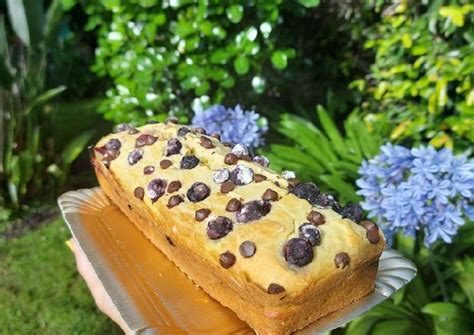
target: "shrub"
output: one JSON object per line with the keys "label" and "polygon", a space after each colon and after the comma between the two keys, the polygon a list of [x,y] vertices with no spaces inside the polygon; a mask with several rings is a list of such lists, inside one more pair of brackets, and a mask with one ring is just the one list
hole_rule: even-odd
{"label": "shrub", "polygon": [[375,62],[366,78],[352,82],[352,87],[360,89],[365,110],[371,113],[384,113],[399,124],[391,133],[391,140],[411,139],[418,142],[427,141],[437,147],[444,146],[458,150],[468,147],[474,140],[474,84],[472,75],[474,71],[474,7],[469,0],[459,0],[453,1],[444,0],[428,2],[414,2],[402,1],[397,5],[386,8],[381,23],[373,26],[368,33],[369,39],[364,45],[375,52]]}
{"label": "shrub", "polygon": [[90,16],[87,29],[98,29],[98,45],[96,62],[93,68],[96,73],[112,79],[113,85],[107,92],[107,99],[101,109],[108,119],[120,122],[142,123],[148,119],[163,120],[168,113],[182,116],[182,122],[190,115],[191,108],[201,104],[204,108],[214,104],[256,106],[259,113],[276,118],[278,110],[287,109],[303,113],[325,99],[329,87],[337,94],[339,103],[344,104],[349,98],[346,87],[350,74],[362,66],[360,50],[353,41],[361,38],[363,22],[375,19],[371,11],[364,11],[362,5],[350,5],[327,1],[317,7],[319,0],[277,1],[191,1],[103,0],[85,2],[85,9]]}

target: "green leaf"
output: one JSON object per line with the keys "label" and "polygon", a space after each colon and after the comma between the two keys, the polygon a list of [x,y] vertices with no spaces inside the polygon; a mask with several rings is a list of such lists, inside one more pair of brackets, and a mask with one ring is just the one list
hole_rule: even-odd
{"label": "green leaf", "polygon": [[[401,320],[391,320],[378,322],[373,328],[370,335],[393,335],[408,334],[412,334],[419,328],[413,323],[409,320],[399,319]],[[426,334],[426,331],[421,332]]]}
{"label": "green leaf", "polygon": [[73,139],[71,141],[64,149],[61,154],[62,161],[65,165],[69,165],[76,160],[79,155],[84,149],[96,131],[90,130],[82,133]]}
{"label": "green leaf", "polygon": [[469,321],[472,319],[472,313],[463,307],[459,305],[453,303],[445,302],[436,302],[428,304],[421,309],[423,313],[442,318],[452,318],[463,319]]}
{"label": "green leaf", "polygon": [[342,156],[347,156],[346,146],[340,133],[336,126],[329,115],[324,108],[320,104],[316,108],[319,120],[326,134],[331,141],[334,146],[335,151]]}
{"label": "green leaf", "polygon": [[238,56],[234,61],[234,63],[233,63],[235,71],[240,75],[242,75],[246,74],[249,70],[249,62],[247,58],[243,56]]}
{"label": "green leaf", "polygon": [[307,8],[315,7],[319,5],[320,1],[321,0],[298,0],[299,3],[303,6]]}
{"label": "green leaf", "polygon": [[7,0],[7,4],[11,23],[14,31],[21,41],[28,47],[32,47],[37,45],[43,40],[44,26],[44,21],[43,0]]}
{"label": "green leaf", "polygon": [[63,6],[64,0],[53,0],[48,9],[46,14],[45,23],[44,34],[47,46],[49,46],[54,38],[54,36],[60,23],[64,13],[64,8]]}
{"label": "green leaf", "polygon": [[363,316],[356,319],[350,323],[347,329],[347,333],[351,335],[365,335],[370,334],[370,332],[376,322],[380,320],[380,318],[379,317],[369,316]]}
{"label": "green leaf", "polygon": [[242,5],[233,5],[229,7],[228,7],[226,11],[227,16],[231,22],[236,23],[240,22],[243,16],[243,13],[244,9]]}
{"label": "green leaf", "polygon": [[34,99],[33,100],[26,108],[25,111],[25,115],[29,114],[33,109],[47,102],[55,97],[64,91],[67,88],[64,86],[60,86],[53,89],[48,90]]}
{"label": "green leaf", "polygon": [[287,62],[288,58],[285,52],[283,51],[276,51],[272,53],[271,58],[272,63],[275,68],[281,70],[285,69],[287,66]]}
{"label": "green leaf", "polygon": [[457,274],[455,278],[459,285],[462,289],[469,301],[470,309],[474,311],[474,281],[472,280],[474,277],[474,258],[469,257],[465,257],[462,261],[455,262],[456,271],[457,269]]}
{"label": "green leaf", "polygon": [[13,78],[13,70],[10,65],[10,58],[8,45],[6,35],[6,31],[5,26],[4,19],[3,15],[0,15],[0,87],[8,88],[10,85]]}

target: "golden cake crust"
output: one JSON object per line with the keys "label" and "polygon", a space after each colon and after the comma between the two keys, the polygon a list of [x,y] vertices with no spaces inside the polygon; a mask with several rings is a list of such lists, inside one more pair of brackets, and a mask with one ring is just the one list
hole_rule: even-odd
{"label": "golden cake crust", "polygon": [[[103,148],[113,139],[119,140],[120,146],[112,155],[97,149],[92,160],[101,186],[107,194],[130,218],[145,235],[192,279],[213,297],[233,310],[261,334],[275,334],[291,332],[366,295],[373,289],[378,260],[384,246],[383,236],[380,231],[380,242],[372,244],[368,239],[366,229],[329,208],[314,208],[308,201],[299,198],[288,191],[288,181],[269,169],[242,159],[236,163],[252,169],[254,174],[263,174],[266,180],[236,187],[228,193],[222,193],[220,187],[213,179],[214,171],[224,168],[233,169],[237,166],[224,164],[224,157],[231,149],[223,145],[216,138],[206,137],[212,144],[212,148],[202,147],[201,134],[190,132],[183,136],[176,136],[180,125],[170,124],[150,124],[137,129],[139,133],[124,131],[106,136],[97,143],[96,148]],[[298,236],[298,227],[308,221],[307,216],[312,209],[324,215],[325,223],[318,226],[321,236],[319,245],[313,247],[314,257],[309,264],[299,267],[288,263],[282,252],[288,240]],[[278,193],[278,200],[272,201],[269,213],[257,220],[246,223],[237,223],[236,213],[227,211],[226,206],[231,198],[239,199],[243,204],[260,199],[268,188]],[[155,178],[166,180],[168,186],[171,181],[179,181],[182,187],[174,193],[167,192],[155,202],[151,200],[147,191],[148,184]],[[233,223],[232,231],[220,239],[211,240],[207,233],[207,223],[218,216],[228,217]],[[195,182],[202,182],[210,188],[210,196],[196,203],[188,200],[187,191]],[[243,241],[252,241],[256,247],[255,255],[243,258],[238,249]],[[192,169],[180,169],[180,161],[184,155],[195,155],[200,163]],[[181,144],[180,153],[166,156],[167,141],[176,138]],[[228,251],[235,256],[235,263],[227,269],[220,264],[220,255]],[[142,133],[157,137],[153,143],[136,148],[137,139]],[[344,268],[335,264],[335,256],[340,253],[347,253],[350,261]],[[208,218],[200,222],[195,219],[195,211],[202,208],[210,209],[211,213]],[[267,289],[271,283],[280,285],[285,291],[278,294],[267,294]],[[141,158],[131,166],[128,155],[134,150],[140,150]],[[184,201],[169,209],[169,198],[177,195]],[[137,187],[143,189],[143,199],[134,195]],[[148,174],[143,173],[146,166],[152,166],[154,171]],[[170,167],[159,163],[165,159],[171,161]]]}

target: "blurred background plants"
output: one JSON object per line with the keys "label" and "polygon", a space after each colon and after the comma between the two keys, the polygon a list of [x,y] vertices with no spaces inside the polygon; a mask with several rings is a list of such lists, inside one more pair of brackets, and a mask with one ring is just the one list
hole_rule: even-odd
{"label": "blurred background plants", "polygon": [[468,0],[449,1],[435,0],[433,1],[402,1],[386,8],[381,23],[367,29],[368,37],[364,47],[375,52],[375,60],[367,74],[363,78],[352,82],[351,86],[361,91],[361,105],[366,112],[385,114],[397,124],[389,136],[393,140],[403,140],[426,141],[437,147],[445,146],[459,150],[467,149],[474,140],[474,32],[473,28],[474,14],[474,4]]}

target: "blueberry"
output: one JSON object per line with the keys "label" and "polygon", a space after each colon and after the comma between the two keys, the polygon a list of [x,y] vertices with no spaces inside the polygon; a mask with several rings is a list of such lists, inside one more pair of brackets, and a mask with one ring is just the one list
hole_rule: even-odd
{"label": "blueberry", "polygon": [[241,223],[245,223],[257,220],[269,213],[271,209],[271,204],[268,202],[260,200],[256,200],[245,203],[236,214],[237,222]]}
{"label": "blueberry", "polygon": [[187,194],[188,199],[192,202],[198,202],[203,200],[209,196],[210,195],[210,191],[209,187],[205,184],[201,182],[196,182],[188,189]]}
{"label": "blueberry", "polygon": [[199,164],[200,161],[199,160],[196,156],[191,155],[187,155],[182,157],[180,164],[181,169],[191,169],[195,167]]}
{"label": "blueberry", "polygon": [[105,146],[107,150],[119,150],[121,147],[121,143],[117,138],[116,140],[115,138],[108,141]]}
{"label": "blueberry", "polygon": [[175,138],[173,138],[167,141],[167,143],[166,156],[170,156],[175,154],[179,154],[180,150],[181,150],[182,146],[181,142],[177,139]]}
{"label": "blueberry", "polygon": [[167,185],[167,181],[162,179],[157,178],[150,181],[147,187],[147,191],[148,195],[152,202],[156,202],[159,198],[163,196],[166,190]]}
{"label": "blueberry", "polygon": [[139,149],[133,149],[128,156],[128,159],[129,165],[133,165],[137,163],[138,161],[142,159],[143,155],[143,150]]}
{"label": "blueberry", "polygon": [[312,224],[309,223],[305,223],[299,227],[299,236],[304,239],[308,241],[311,245],[311,246],[315,246],[319,245],[321,239],[321,235],[320,231],[317,227]]}
{"label": "blueberry", "polygon": [[285,258],[288,263],[300,267],[302,267],[308,264],[312,261],[314,256],[313,249],[310,243],[306,240],[302,238],[293,238],[288,241],[284,247],[283,252]]}
{"label": "blueberry", "polygon": [[292,188],[291,192],[293,193],[300,198],[305,199],[313,205],[317,204],[318,197],[320,193],[319,189],[315,184],[310,182],[305,182],[307,183],[303,183],[299,184]]}
{"label": "blueberry", "polygon": [[339,212],[339,214],[341,214],[343,218],[348,218],[357,223],[359,223],[363,218],[363,212],[360,206],[356,205],[357,204],[348,203],[347,205],[342,208]]}
{"label": "blueberry", "polygon": [[190,132],[190,129],[187,127],[182,127],[178,129],[177,135],[181,137],[185,136],[186,134]]}
{"label": "blueberry", "polygon": [[233,224],[231,220],[229,218],[221,216],[218,216],[217,218],[208,222],[207,229],[207,234],[210,239],[214,240],[219,239],[227,235],[233,228]]}

